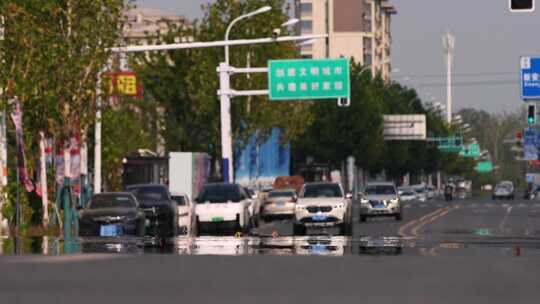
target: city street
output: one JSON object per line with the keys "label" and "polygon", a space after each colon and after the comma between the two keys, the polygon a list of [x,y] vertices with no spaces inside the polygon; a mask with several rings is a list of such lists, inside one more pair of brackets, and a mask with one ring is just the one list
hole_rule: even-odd
{"label": "city street", "polygon": [[[461,301],[480,303],[537,303],[538,291],[536,270],[540,266],[537,258],[540,254],[540,201],[494,201],[486,199],[468,199],[450,202],[434,201],[404,203],[405,217],[401,223],[391,219],[376,219],[360,224],[355,216],[354,237],[331,236],[309,231],[307,236],[292,237],[289,221],[281,221],[261,224],[260,235],[241,238],[222,236],[182,237],[152,244],[147,239],[143,247],[140,240],[84,240],[81,245],[83,254],[52,256],[33,255],[21,256],[5,256],[0,259],[0,295],[11,303],[37,301],[43,303],[75,301],[79,303],[94,303],[101,300],[140,303],[158,300],[163,303],[176,303],[180,301],[207,303],[223,300],[240,303],[326,302],[339,297],[341,303],[364,299],[391,304],[399,294],[402,303],[455,303]],[[97,254],[99,252],[119,252],[140,253],[135,255]],[[338,259],[322,255],[344,255]],[[285,257],[280,255],[309,255]]]}

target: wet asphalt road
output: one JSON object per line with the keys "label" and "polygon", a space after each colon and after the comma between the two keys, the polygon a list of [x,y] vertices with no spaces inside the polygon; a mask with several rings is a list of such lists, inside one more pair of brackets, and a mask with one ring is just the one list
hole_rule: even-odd
{"label": "wet asphalt road", "polygon": [[[538,303],[540,298],[539,282],[540,258],[540,201],[492,201],[488,199],[469,199],[450,202],[437,201],[404,203],[404,218],[401,222],[383,218],[360,223],[356,211],[353,237],[332,236],[333,231],[310,231],[307,236],[294,237],[289,221],[262,223],[255,236],[241,238],[213,236],[195,238],[187,237],[142,245],[138,239],[115,242],[108,240],[84,240],[79,250],[87,254],[63,255],[52,257],[36,256],[5,256],[0,258],[0,298],[2,303],[110,303],[351,303]],[[95,252],[127,252],[131,255],[99,254]]]}

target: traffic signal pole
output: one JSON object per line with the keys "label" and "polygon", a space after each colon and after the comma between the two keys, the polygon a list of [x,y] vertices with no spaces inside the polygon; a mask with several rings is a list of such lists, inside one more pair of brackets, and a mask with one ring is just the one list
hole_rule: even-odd
{"label": "traffic signal pole", "polygon": [[[243,68],[230,67],[226,57],[226,61],[221,63],[217,69],[220,81],[220,90],[217,92],[220,97],[220,103],[222,158],[222,166],[224,182],[234,182],[233,151],[233,143],[230,110],[230,101],[232,97],[239,96],[255,96],[268,95],[268,90],[250,90],[240,91],[232,90],[230,86],[230,76],[235,73],[263,73],[269,70],[265,67]],[[228,54],[228,46],[263,44],[300,41],[301,42],[317,39],[327,38],[328,34],[311,34],[309,35],[291,36],[267,38],[231,40],[204,42],[182,43],[159,45],[133,46],[117,47],[109,49],[115,53],[125,53],[172,50],[187,49],[221,47],[226,47],[226,54]],[[99,173],[99,177],[94,176],[95,181],[101,181],[101,163],[96,163],[95,174]],[[101,141],[100,130],[96,130],[96,136]],[[101,152],[96,148],[95,154],[100,156]]]}

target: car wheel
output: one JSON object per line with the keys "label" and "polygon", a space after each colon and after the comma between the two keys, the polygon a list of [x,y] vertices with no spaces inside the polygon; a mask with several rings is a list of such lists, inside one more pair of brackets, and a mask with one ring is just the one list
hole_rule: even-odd
{"label": "car wheel", "polygon": [[144,237],[145,235],[145,218],[143,217],[138,221],[136,229],[136,236],[140,237]]}
{"label": "car wheel", "polygon": [[494,196],[491,198],[494,200],[496,200],[496,197]]}
{"label": "car wheel", "polygon": [[293,234],[296,236],[301,236],[306,234],[306,227],[302,224],[293,224]]}
{"label": "car wheel", "polygon": [[401,212],[399,213],[395,216],[396,221],[402,221],[402,213]]}
{"label": "car wheel", "polygon": [[350,236],[352,233],[352,227],[351,223],[350,223],[345,222],[341,224],[339,228],[339,234],[345,236]]}
{"label": "car wheel", "polygon": [[364,222],[363,223],[367,222],[367,215],[362,215],[361,213],[360,218],[360,222]]}

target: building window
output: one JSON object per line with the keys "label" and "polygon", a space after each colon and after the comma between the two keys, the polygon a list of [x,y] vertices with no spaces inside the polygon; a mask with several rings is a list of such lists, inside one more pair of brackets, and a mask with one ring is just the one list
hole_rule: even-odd
{"label": "building window", "polygon": [[300,4],[301,16],[310,16],[312,15],[313,7],[312,3],[302,3]]}
{"label": "building window", "polygon": [[313,22],[310,20],[302,20],[301,23],[301,33],[304,34],[309,34],[313,32]]}

